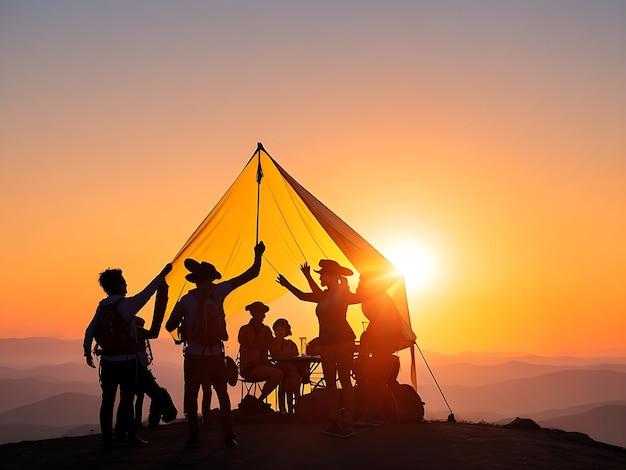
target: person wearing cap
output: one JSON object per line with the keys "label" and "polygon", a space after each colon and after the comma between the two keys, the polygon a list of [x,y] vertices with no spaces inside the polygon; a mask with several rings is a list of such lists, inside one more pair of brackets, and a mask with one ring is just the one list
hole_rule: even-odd
{"label": "person wearing cap", "polygon": [[[266,248],[262,241],[254,247],[255,256],[253,265],[243,273],[231,279],[216,283],[222,276],[212,264],[191,259],[185,260],[185,267],[191,272],[185,276],[188,281],[196,284],[196,289],[191,290],[177,302],[165,326],[170,333],[178,328],[185,343],[184,356],[184,410],[187,418],[190,437],[184,446],[187,448],[196,448],[200,446],[199,434],[198,403],[199,390],[201,385],[206,392],[212,385],[218,398],[225,444],[230,447],[237,445],[232,421],[230,401],[227,390],[227,373],[223,342],[228,339],[223,306],[224,299],[235,289],[257,277],[260,272],[262,256]],[[199,337],[199,332],[194,330],[194,320],[208,311],[217,312],[218,320],[209,333],[212,337],[212,341],[206,342]]]}
{"label": "person wearing cap", "polygon": [[265,381],[258,399],[261,403],[283,380],[283,373],[278,367],[271,364],[269,357],[269,348],[274,338],[271,329],[263,323],[266,314],[269,310],[268,306],[259,301],[255,301],[244,308],[250,312],[251,318],[249,322],[241,327],[238,334],[240,367],[240,373],[245,380],[256,382]]}
{"label": "person wearing cap", "polygon": [[[359,297],[350,291],[347,282],[347,277],[353,274],[352,270],[342,266],[335,260],[324,259],[319,261],[320,269],[316,271],[320,276],[320,283],[325,289],[320,288],[311,277],[309,264],[305,263],[300,268],[313,292],[303,292],[290,283],[283,275],[279,274],[277,282],[286,288],[300,300],[317,303],[316,310],[319,326],[320,353],[325,383],[329,394],[329,409],[331,417],[331,423],[323,433],[337,437],[349,437],[356,434],[353,428],[354,414],[354,392],[350,375],[355,349],[355,335],[346,318],[348,305],[360,303]],[[338,375],[342,391],[341,399],[335,382]],[[341,400],[344,405],[343,415],[341,409]]]}
{"label": "person wearing cap", "polygon": [[[168,263],[158,275],[140,293],[127,298],[127,284],[121,269],[107,269],[99,274],[99,284],[108,296],[101,300],[94,316],[86,329],[83,344],[84,353],[87,365],[95,369],[92,353],[92,344],[97,334],[101,309],[113,308],[127,327],[124,337],[130,338],[123,351],[108,351],[104,348],[96,352],[100,354],[99,378],[102,391],[102,399],[99,416],[103,445],[121,444],[126,445],[147,445],[146,441],[136,436],[134,426],[134,412],[133,403],[136,391],[138,362],[137,353],[138,340],[135,317],[161,285],[165,283],[165,277],[172,269],[172,265]],[[113,431],[113,415],[118,386],[120,391],[115,426]]]}

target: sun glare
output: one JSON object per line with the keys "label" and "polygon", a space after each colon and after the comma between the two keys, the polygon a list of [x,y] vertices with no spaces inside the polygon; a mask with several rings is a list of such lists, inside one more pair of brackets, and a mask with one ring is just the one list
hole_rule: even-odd
{"label": "sun glare", "polygon": [[385,255],[390,262],[396,267],[398,271],[404,275],[407,289],[412,290],[422,290],[427,288],[435,282],[439,273],[435,255],[433,251],[430,247],[413,242],[398,242],[393,244],[385,251]]}

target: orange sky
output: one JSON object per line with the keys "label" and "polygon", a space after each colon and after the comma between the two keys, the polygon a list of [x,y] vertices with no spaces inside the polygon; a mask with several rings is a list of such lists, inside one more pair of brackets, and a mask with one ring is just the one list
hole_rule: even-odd
{"label": "orange sky", "polygon": [[[574,354],[625,348],[626,312],[626,92],[626,6],[613,2],[544,2],[428,1],[405,5],[376,2],[314,2],[306,6],[262,7],[253,3],[218,7],[197,2],[108,2],[94,4],[66,0],[49,3],[2,2],[0,9],[0,103],[0,209],[1,231],[0,337],[52,336],[80,338],[101,296],[96,275],[106,267],[122,267],[132,294],[141,289],[175,254],[240,172],[260,141],[287,171],[384,254],[406,240],[428,248],[439,275],[429,286],[408,292],[414,328],[421,348],[447,353],[466,351],[520,351],[538,354]],[[315,316],[307,310],[295,322],[301,336],[316,336]]]}

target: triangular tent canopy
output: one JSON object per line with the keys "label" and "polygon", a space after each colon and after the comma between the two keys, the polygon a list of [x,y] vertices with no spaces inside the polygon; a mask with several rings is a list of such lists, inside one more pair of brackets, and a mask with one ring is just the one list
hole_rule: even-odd
{"label": "triangular tent canopy", "polygon": [[396,341],[397,351],[412,346],[416,338],[411,326],[403,277],[396,275],[395,268],[371,245],[288,174],[259,144],[257,149],[239,176],[174,258],[172,271],[167,278],[170,288],[170,310],[177,299],[195,285],[185,282],[186,269],[183,264],[186,257],[215,264],[225,280],[244,272],[252,263],[257,238],[265,243],[266,249],[259,277],[237,289],[226,299],[225,308],[227,318],[240,311],[254,299],[268,303],[285,294],[292,295],[276,282],[277,274],[282,274],[305,292],[309,289],[300,270],[300,265],[306,261],[316,270],[320,259],[333,259],[359,273],[387,273],[394,278],[385,286],[400,314],[402,327]]}

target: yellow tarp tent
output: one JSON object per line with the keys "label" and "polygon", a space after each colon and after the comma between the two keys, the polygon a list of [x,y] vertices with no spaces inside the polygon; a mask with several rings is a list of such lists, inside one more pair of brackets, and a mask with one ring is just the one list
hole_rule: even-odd
{"label": "yellow tarp tent", "polygon": [[[240,311],[252,300],[260,300],[268,304],[282,295],[290,293],[276,282],[277,273],[281,273],[304,290],[308,290],[299,266],[306,261],[316,270],[320,259],[333,259],[358,273],[377,272],[395,273],[395,268],[378,251],[288,174],[259,144],[257,149],[239,176],[174,258],[172,271],[167,278],[170,288],[170,312],[176,299],[195,286],[186,282],[184,277],[188,272],[182,263],[187,258],[211,262],[222,274],[224,280],[244,272],[252,263],[254,246],[257,240],[263,241],[266,246],[260,277],[235,290],[226,300],[225,307],[227,318]],[[387,290],[400,312],[403,327],[401,336],[396,339],[397,351],[412,346],[416,338],[411,326],[403,277],[395,275],[394,281]]]}

